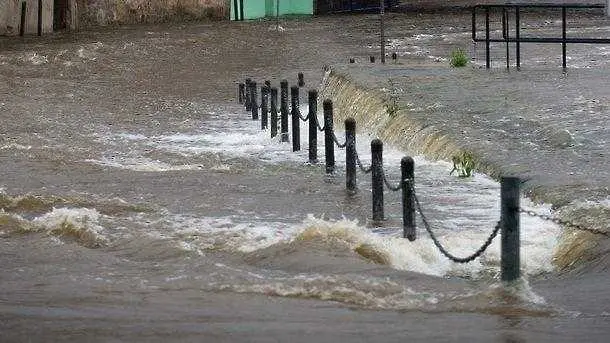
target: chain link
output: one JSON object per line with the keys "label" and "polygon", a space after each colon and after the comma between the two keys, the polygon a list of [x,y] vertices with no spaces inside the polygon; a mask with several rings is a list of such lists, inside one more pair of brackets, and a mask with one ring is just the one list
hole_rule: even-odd
{"label": "chain link", "polygon": [[298,115],[301,120],[305,122],[309,119],[309,112],[306,116],[302,116],[300,112],[300,110],[297,110]]}
{"label": "chain link", "polygon": [[357,164],[362,172],[366,174],[370,173],[372,170],[372,165],[367,168],[364,167],[362,163],[356,150],[354,148],[354,152],[356,156],[356,160]]}
{"label": "chain link", "polygon": [[598,234],[606,236],[609,236],[610,234],[608,231],[604,231],[599,229],[595,229],[589,228],[576,224],[553,217],[549,215],[539,214],[531,210],[526,210],[519,207],[519,212],[526,214],[530,216],[540,218],[547,221],[550,221],[556,224],[570,228],[589,232],[594,234]]}
{"label": "chain link", "polygon": [[[324,132],[325,130],[325,125],[324,127],[320,126],[318,119],[316,116],[312,116],[313,120],[315,120],[316,126],[319,128],[317,129],[321,132]],[[309,113],[308,116],[309,118]]]}
{"label": "chain link", "polygon": [[439,241],[431,229],[426,217],[423,213],[421,207],[419,200],[415,194],[415,190],[412,183],[408,180],[405,180],[411,188],[415,201],[416,206],[418,211],[422,218],[426,231],[427,231],[436,247],[440,250],[442,254],[451,260],[457,263],[467,263],[472,261],[480,256],[489,246],[497,235],[501,226],[501,222],[499,220],[496,224],[491,234],[488,238],[479,249],[469,256],[461,258],[453,255],[446,250]]}
{"label": "chain link", "polygon": [[333,130],[332,135],[333,133],[333,139],[336,145],[341,149],[345,148],[347,144],[347,141],[344,143],[343,144],[339,143],[338,139]]}
{"label": "chain link", "polygon": [[402,190],[403,182],[399,182],[397,186],[394,186],[390,184],[389,180],[388,180],[384,170],[382,170],[383,176],[383,180],[386,187],[392,191],[398,191]]}

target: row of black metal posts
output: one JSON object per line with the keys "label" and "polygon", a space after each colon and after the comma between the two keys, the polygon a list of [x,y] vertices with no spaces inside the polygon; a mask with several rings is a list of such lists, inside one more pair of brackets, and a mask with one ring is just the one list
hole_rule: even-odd
{"label": "row of black metal posts", "polygon": [[[519,278],[520,271],[519,254],[519,178],[503,177],[501,184],[502,260],[501,264],[502,280],[511,281]],[[305,120],[309,120],[309,163],[317,163],[317,131],[325,131],[325,171],[330,174],[335,172],[335,140],[333,110],[333,102],[328,99],[323,102],[324,127],[320,128],[317,119],[317,111],[318,91],[311,89],[309,93],[309,111]],[[413,242],[416,237],[414,179],[414,162],[411,157],[406,156],[401,159],[401,175],[399,187],[402,197],[403,227],[403,237]],[[288,81],[283,79],[280,83],[281,92],[280,117],[281,129],[281,142],[289,142],[288,125],[288,113],[292,118],[292,151],[300,151],[300,124],[301,116],[299,108],[299,87],[295,86],[290,87],[291,105],[290,112],[288,105]],[[384,194],[383,141],[374,138],[371,142],[371,164],[370,168],[372,185],[372,220],[378,223],[384,221]],[[358,155],[356,149],[356,121],[349,117],[345,122],[346,176],[346,188],[349,193],[357,192],[357,177]],[[277,106],[277,88],[271,87],[271,82],[267,81],[261,88],[261,129],[267,129],[267,114],[271,113],[271,137],[276,137],[278,129]],[[238,93],[239,102],[244,104],[247,111],[251,111],[253,119],[258,119],[257,83],[247,78],[245,83],[239,84]],[[304,85],[302,74],[299,74],[299,83]]]}

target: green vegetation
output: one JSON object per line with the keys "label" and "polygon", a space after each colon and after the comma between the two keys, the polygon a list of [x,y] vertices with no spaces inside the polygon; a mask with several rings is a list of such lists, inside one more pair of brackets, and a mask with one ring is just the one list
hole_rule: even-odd
{"label": "green vegetation", "polygon": [[450,175],[457,171],[457,175],[462,178],[471,177],[474,171],[475,167],[475,162],[473,154],[470,152],[465,151],[461,153],[452,157],[453,167],[454,168],[450,171]]}
{"label": "green vegetation", "polygon": [[450,65],[453,67],[463,67],[467,65],[469,61],[469,58],[466,53],[463,49],[458,48],[458,49],[453,50],[450,55]]}

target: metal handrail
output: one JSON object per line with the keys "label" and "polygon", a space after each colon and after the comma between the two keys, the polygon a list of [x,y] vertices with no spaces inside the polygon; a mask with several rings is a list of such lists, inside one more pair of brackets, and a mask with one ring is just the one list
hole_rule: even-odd
{"label": "metal handrail", "polygon": [[[530,4],[532,3],[513,3],[509,2],[504,4],[480,4],[472,7],[472,42],[485,42],[486,46],[486,68],[489,69],[491,65],[490,50],[490,43],[495,42],[506,43],[506,57],[507,69],[510,69],[509,43],[516,43],[516,63],[518,70],[520,67],[520,43],[558,43],[562,44],[562,64],[564,72],[567,67],[567,59],[566,52],[568,43],[605,44],[610,44],[610,38],[567,38],[567,28],[566,13],[568,9],[604,9],[606,6],[602,4],[592,4],[572,3],[564,4],[542,3]],[[520,22],[520,13],[522,8],[554,8],[562,10],[562,34],[561,38],[551,37],[521,37],[520,32],[521,27]],[[491,9],[502,9],[502,38],[490,38],[490,20],[489,18]],[[485,37],[481,38],[477,37],[477,32],[476,17],[478,9],[484,9],[485,13]],[[508,25],[509,11],[514,10],[515,37],[510,37],[509,32]]]}

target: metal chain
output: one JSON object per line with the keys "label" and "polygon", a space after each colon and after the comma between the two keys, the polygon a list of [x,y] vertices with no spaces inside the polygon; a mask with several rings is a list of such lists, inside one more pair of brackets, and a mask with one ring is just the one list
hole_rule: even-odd
{"label": "metal chain", "polygon": [[387,176],[384,170],[382,170],[383,176],[383,180],[386,187],[392,191],[398,191],[402,190],[403,182],[399,182],[397,186],[392,186],[387,178]]}
{"label": "metal chain", "polygon": [[309,112],[306,116],[302,116],[300,112],[300,110],[297,110],[298,115],[301,120],[305,122],[309,119]]}
{"label": "metal chain", "polygon": [[441,252],[445,256],[451,260],[457,263],[467,263],[472,261],[480,256],[489,246],[497,235],[501,226],[501,222],[499,220],[496,224],[491,234],[488,238],[479,249],[469,256],[461,258],[453,255],[448,252],[442,245],[432,231],[428,222],[424,214],[423,214],[419,200],[415,194],[415,190],[411,182],[407,181],[412,190],[416,205],[418,211],[421,216],[426,230],[430,236],[433,241],[435,245]]}
{"label": "metal chain", "polygon": [[335,143],[338,147],[342,149],[346,147],[347,143],[347,141],[344,143],[343,144],[339,143],[338,139],[333,130],[332,135],[333,133],[333,139]]}
{"label": "metal chain", "polygon": [[[325,125],[324,127],[320,126],[317,116],[312,116],[312,117],[315,122],[317,127],[320,132],[324,132],[325,130]],[[309,117],[309,114],[308,115]]]}
{"label": "metal chain", "polygon": [[610,236],[610,232],[597,229],[588,228],[580,225],[569,222],[556,218],[549,216],[550,215],[539,214],[531,210],[526,210],[519,207],[519,213],[524,213],[530,216],[540,218],[547,221],[550,221],[556,224],[570,228],[593,233],[594,234],[598,234],[606,236]]}
{"label": "metal chain", "polygon": [[357,164],[362,172],[366,174],[370,173],[372,170],[372,165],[367,168],[364,167],[362,163],[356,150],[354,149],[355,154],[356,156],[356,160]]}

